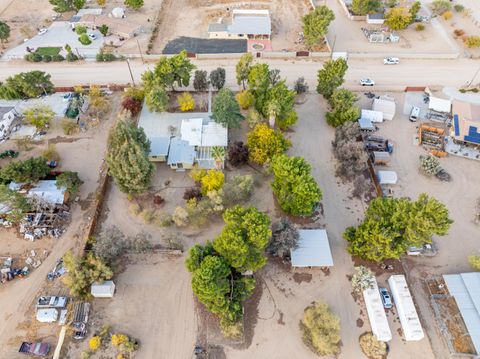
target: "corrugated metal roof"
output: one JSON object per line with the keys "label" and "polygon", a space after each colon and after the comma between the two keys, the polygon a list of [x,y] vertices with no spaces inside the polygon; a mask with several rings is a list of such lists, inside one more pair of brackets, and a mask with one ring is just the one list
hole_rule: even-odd
{"label": "corrugated metal roof", "polygon": [[299,239],[297,248],[291,250],[291,262],[293,267],[322,267],[333,266],[333,260],[326,230],[322,229],[305,229],[303,230],[299,230]]}
{"label": "corrugated metal roof", "polygon": [[454,297],[477,353],[480,354],[480,272],[473,272],[469,273],[464,273],[448,275],[442,275],[447,285],[449,293]]}
{"label": "corrugated metal roof", "polygon": [[195,155],[196,153],[194,147],[189,145],[189,142],[176,137],[171,139],[170,143],[170,147],[168,155],[168,159],[167,163],[170,165],[179,163],[192,164],[194,163]]}
{"label": "corrugated metal roof", "polygon": [[369,288],[363,291],[364,300],[366,305],[367,312],[370,322],[372,330],[372,333],[376,336],[377,340],[386,342],[392,340],[392,335],[389,326],[385,311],[380,295],[376,279],[372,277],[371,285]]}
{"label": "corrugated metal roof", "polygon": [[241,34],[264,35],[271,35],[271,26],[270,17],[265,15],[257,16],[253,16],[241,15],[233,17],[233,23],[228,26],[228,32],[234,34]]}
{"label": "corrugated metal roof", "polygon": [[201,146],[210,147],[216,146],[220,146],[224,147],[228,146],[228,129],[222,125],[217,123],[211,120],[207,125],[203,125],[202,132],[201,142]]}
{"label": "corrugated metal roof", "polygon": [[375,111],[379,111],[383,113],[383,118],[386,120],[392,120],[395,114],[396,110],[396,105],[394,101],[392,101],[385,99],[380,99],[374,99],[373,105],[372,106],[372,110]]}
{"label": "corrugated metal roof", "polygon": [[150,151],[149,155],[152,156],[167,156],[168,154],[169,147],[170,143],[170,138],[168,137],[153,137],[149,139],[151,143],[150,147]]}
{"label": "corrugated metal roof", "polygon": [[192,118],[190,119],[186,119],[182,120],[181,125],[181,139],[188,141],[191,146],[200,146],[202,143],[202,130],[203,118]]}
{"label": "corrugated metal roof", "polygon": [[[27,193],[27,197],[31,198],[36,197],[41,199],[49,203],[54,204],[63,204],[65,199],[65,193],[66,189],[62,187],[63,188],[57,188],[56,184],[56,180],[41,180],[35,183],[33,187],[29,189]],[[12,182],[9,184],[9,188],[16,191],[20,190],[24,183],[18,183]]]}
{"label": "corrugated metal roof", "polygon": [[452,102],[449,100],[430,96],[429,99],[429,108],[438,112],[450,113],[451,111]]}
{"label": "corrugated metal roof", "polygon": [[407,341],[418,341],[425,337],[416,309],[404,275],[392,275],[388,280],[392,293],[404,334]]}

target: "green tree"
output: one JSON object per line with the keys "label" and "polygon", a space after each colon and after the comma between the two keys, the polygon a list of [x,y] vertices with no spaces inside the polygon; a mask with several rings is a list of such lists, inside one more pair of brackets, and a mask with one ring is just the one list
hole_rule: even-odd
{"label": "green tree", "polygon": [[282,137],[281,132],[270,128],[265,124],[262,123],[255,126],[253,130],[248,133],[247,138],[247,144],[249,151],[249,157],[252,162],[262,165],[273,158],[275,156],[283,153],[290,146],[290,142]]}
{"label": "green tree", "polygon": [[197,244],[190,248],[188,257],[185,262],[188,271],[192,273],[200,267],[205,257],[213,255],[214,251],[213,246],[211,242],[207,242],[205,245],[201,245]]}
{"label": "green tree", "polygon": [[407,28],[412,22],[412,17],[410,13],[404,8],[391,8],[385,17],[385,24],[391,28],[389,29],[396,30],[401,30]]}
{"label": "green tree", "polygon": [[318,71],[317,80],[318,78],[317,92],[322,95],[327,99],[331,97],[335,89],[342,85],[344,81],[344,77],[348,67],[346,60],[341,58],[334,60],[330,60],[325,63],[322,69]]}
{"label": "green tree", "polygon": [[305,38],[305,43],[309,49],[313,48],[315,46],[320,44],[323,40],[328,31],[328,26],[335,18],[334,12],[327,7],[323,5],[315,8],[315,10],[305,15],[302,20],[303,22],[303,30]]}
{"label": "green tree", "polygon": [[49,0],[50,4],[51,4],[55,7],[52,9],[56,12],[61,13],[73,10],[74,6],[73,4],[73,0]]}
{"label": "green tree", "polygon": [[255,103],[254,104],[257,111],[262,112],[264,106],[266,101],[267,93],[270,87],[269,68],[268,64],[256,64],[251,66],[247,77],[249,91],[252,93],[255,99]]}
{"label": "green tree", "polygon": [[2,21],[0,21],[0,41],[2,45],[2,48],[5,48],[4,45],[5,42],[7,42],[10,35],[10,29],[9,25]]}
{"label": "green tree", "polygon": [[0,177],[3,181],[8,182],[13,181],[18,182],[22,182],[33,183],[45,177],[51,171],[47,164],[47,160],[43,157],[39,157],[33,158],[33,157],[23,161],[17,161],[11,162],[0,171]]}
{"label": "green tree", "polygon": [[125,0],[124,3],[126,6],[131,8],[135,10],[137,10],[141,8],[144,4],[144,0]]}
{"label": "green tree", "polygon": [[326,114],[326,119],[328,124],[333,127],[337,127],[342,125],[346,122],[352,121],[356,121],[360,116],[360,109],[354,105],[358,98],[354,93],[346,89],[335,89],[329,101],[331,107],[331,111]]}
{"label": "green tree", "polygon": [[78,25],[75,27],[75,31],[77,35],[87,34],[87,30],[86,26]]}
{"label": "green tree", "polygon": [[50,79],[50,75],[42,71],[35,70],[28,72],[24,72],[8,77],[4,83],[0,83],[0,99],[12,99],[33,98],[38,97],[43,94],[47,94],[53,92],[53,85]]}
{"label": "green tree", "polygon": [[86,0],[73,0],[73,6],[76,11],[77,9],[77,11],[81,9],[85,6]]}
{"label": "green tree", "polygon": [[72,196],[76,195],[79,189],[79,188],[83,183],[83,181],[79,178],[78,173],[78,172],[69,171],[65,171],[56,177],[56,184],[57,188],[59,188],[64,187]]}
{"label": "green tree", "polygon": [[240,83],[245,91],[246,88],[246,81],[247,81],[250,70],[253,60],[253,55],[249,52],[244,54],[243,54],[240,59],[236,66],[236,76],[237,84],[240,85]]}
{"label": "green tree", "polygon": [[175,85],[180,87],[189,85],[190,82],[191,72],[196,68],[187,57],[186,51],[183,51],[178,54],[170,58],[164,57],[160,58],[153,71],[147,71],[141,76],[144,83],[145,90],[148,92],[151,88],[157,85],[164,88],[169,87],[173,90],[175,90]]}
{"label": "green tree", "polygon": [[111,133],[109,140],[109,148],[106,160],[109,167],[109,172],[115,180],[121,191],[128,193],[141,193],[147,190],[150,184],[154,169],[153,164],[149,162],[148,157],[150,150],[150,144],[142,128],[138,128],[131,123],[126,121],[119,121]]}
{"label": "green tree", "polygon": [[195,91],[202,92],[207,90],[208,88],[207,71],[201,70],[196,70],[194,74],[193,86],[195,90]]}
{"label": "green tree", "polygon": [[435,14],[440,15],[447,11],[449,11],[452,9],[452,5],[450,1],[448,0],[434,0],[431,4],[432,9]]}
{"label": "green tree", "polygon": [[103,36],[107,36],[109,29],[109,28],[106,24],[102,24],[98,29]]}
{"label": "green tree", "polygon": [[272,123],[277,123],[281,129],[287,129],[292,123],[291,113],[293,110],[295,102],[295,91],[289,89],[284,80],[278,82],[269,89],[266,94],[265,104],[261,112],[266,117],[270,119]]}
{"label": "green tree", "polygon": [[167,110],[169,100],[168,95],[164,88],[159,86],[155,86],[148,91],[146,95],[145,101],[149,111],[154,112],[163,112]]}
{"label": "green tree", "polygon": [[92,42],[89,36],[85,33],[83,33],[78,37],[78,41],[83,45],[87,46],[91,44]]}
{"label": "green tree", "polygon": [[480,271],[480,255],[477,255],[473,254],[469,256],[468,255],[468,260],[471,267],[476,270],[479,271]]}
{"label": "green tree", "polygon": [[272,162],[272,170],[274,175],[274,179],[272,183],[272,188],[282,210],[290,214],[302,216],[308,216],[312,215],[316,206],[322,198],[322,194],[315,180],[311,174],[311,166],[301,157],[289,157],[286,155],[275,156]]}
{"label": "green tree", "polygon": [[283,217],[277,222],[272,225],[272,236],[271,240],[268,245],[267,251],[274,256],[284,258],[290,255],[290,250],[298,248],[299,233],[295,226],[291,222],[287,217]]}
{"label": "green tree", "polygon": [[211,85],[218,91],[219,90],[223,88],[225,83],[226,73],[224,68],[218,67],[218,68],[212,71],[211,72],[209,76]]}
{"label": "green tree", "polygon": [[265,265],[267,260],[263,253],[271,237],[270,220],[267,215],[263,214],[253,207],[244,208],[238,205],[226,210],[223,216],[225,225],[221,233],[213,242],[213,246],[216,252],[224,258],[227,263],[239,272],[249,271],[247,270],[255,271],[261,268]]}
{"label": "green tree", "polygon": [[90,296],[90,287],[95,282],[102,282],[111,279],[113,275],[113,271],[104,260],[90,252],[85,257],[77,257],[69,250],[63,257],[64,267],[68,270],[64,277],[63,281],[70,290],[70,295],[74,297],[87,298]]}
{"label": "green tree", "polygon": [[23,114],[26,122],[36,127],[37,130],[43,130],[47,129],[55,117],[55,113],[49,106],[41,105],[37,105],[29,108],[25,110]]}
{"label": "green tree", "polygon": [[303,335],[303,341],[312,351],[321,356],[336,354],[340,353],[340,343],[341,339],[340,332],[340,319],[333,313],[332,313],[327,304],[320,302],[315,302],[304,310],[304,315],[300,325]]}
{"label": "green tree", "polygon": [[366,14],[378,12],[381,8],[382,3],[378,0],[353,0],[352,3],[352,11],[357,15],[366,15]]}
{"label": "green tree", "polygon": [[378,198],[371,201],[365,215],[365,219],[357,228],[349,227],[344,234],[344,238],[349,242],[348,250],[353,255],[367,260],[376,261],[399,258],[410,246],[421,247],[425,244],[430,243],[433,235],[446,236],[453,221],[449,218],[448,210],[443,204],[425,194],[421,194],[415,202],[405,198]]}
{"label": "green tree", "polygon": [[412,24],[415,20],[420,9],[421,9],[421,5],[420,1],[415,1],[411,6],[409,10],[410,17],[410,21]]}
{"label": "green tree", "polygon": [[241,121],[244,121],[244,116],[241,114],[239,106],[232,91],[227,88],[222,88],[218,93],[213,102],[212,109],[212,119],[216,122],[221,124],[225,127],[230,128],[240,128]]}
{"label": "green tree", "polygon": [[0,184],[0,203],[7,209],[6,216],[7,220],[13,223],[17,223],[21,221],[24,217],[24,212],[30,211],[30,205],[26,197],[16,191],[9,189],[5,184]]}

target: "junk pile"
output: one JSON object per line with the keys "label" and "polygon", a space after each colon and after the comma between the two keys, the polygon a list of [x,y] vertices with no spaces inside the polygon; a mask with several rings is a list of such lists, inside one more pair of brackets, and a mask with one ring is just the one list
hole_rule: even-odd
{"label": "junk pile", "polygon": [[29,268],[27,265],[23,267],[15,267],[14,264],[13,258],[9,257],[0,257],[3,262],[2,267],[0,270],[0,281],[2,284],[12,280],[17,277],[21,278],[27,276],[29,273]]}

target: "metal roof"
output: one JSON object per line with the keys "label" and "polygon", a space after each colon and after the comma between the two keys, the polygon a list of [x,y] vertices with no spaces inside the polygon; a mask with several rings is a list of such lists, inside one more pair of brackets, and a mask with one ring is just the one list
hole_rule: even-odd
{"label": "metal roof", "polygon": [[452,102],[449,100],[430,96],[429,99],[429,108],[438,112],[450,113],[451,112]]}
{"label": "metal roof", "polygon": [[381,184],[396,184],[398,179],[397,175],[395,171],[378,171],[377,176],[380,183]]}
{"label": "metal roof", "polygon": [[333,266],[333,260],[330,248],[326,230],[322,229],[304,229],[299,231],[299,239],[297,244],[297,248],[290,250],[292,267],[322,267]]}
{"label": "metal roof", "polygon": [[188,141],[191,146],[200,146],[202,143],[202,132],[203,118],[192,118],[190,119],[186,119],[182,120],[181,125],[181,136],[182,140]]}
{"label": "metal roof", "polygon": [[149,139],[151,143],[150,147],[150,151],[149,155],[152,156],[167,156],[170,144],[170,137],[153,137]]}
{"label": "metal roof", "polygon": [[449,293],[454,297],[475,348],[477,355],[480,354],[480,272],[472,272],[468,273],[464,273],[448,275],[442,275],[448,288]]}
{"label": "metal roof", "polygon": [[[27,193],[27,197],[32,198],[36,197],[41,199],[51,204],[63,204],[65,199],[65,193],[66,189],[62,187],[57,189],[56,180],[41,180],[35,183],[33,187],[29,189]],[[8,187],[12,190],[19,191],[25,183],[19,183],[11,182]]]}
{"label": "metal roof", "polygon": [[228,129],[222,125],[217,123],[213,121],[211,121],[202,127],[202,131],[201,146],[210,147],[217,146],[228,147]]}
{"label": "metal roof", "polygon": [[361,130],[375,130],[375,127],[370,119],[361,117],[358,121]]}
{"label": "metal roof", "polygon": [[395,114],[396,110],[396,106],[395,102],[387,99],[380,98],[378,99],[374,99],[373,105],[372,106],[372,110],[375,111],[379,111],[383,113],[383,118],[386,120],[392,120]]}
{"label": "metal roof", "polygon": [[113,281],[105,281],[101,283],[97,282],[94,282],[91,286],[91,292],[92,296],[97,297],[112,297],[114,293],[115,289],[115,285]]}
{"label": "metal roof", "polygon": [[170,142],[170,147],[168,155],[168,162],[167,160],[168,165],[176,164],[180,163],[193,164],[196,154],[194,147],[189,145],[189,142],[181,139],[177,137],[173,137]]}
{"label": "metal roof", "polygon": [[251,14],[245,14],[239,13],[238,15],[234,14],[232,24],[228,26],[228,32],[234,34],[241,34],[264,35],[271,35],[271,24],[269,15],[263,14],[257,14],[259,15]]}

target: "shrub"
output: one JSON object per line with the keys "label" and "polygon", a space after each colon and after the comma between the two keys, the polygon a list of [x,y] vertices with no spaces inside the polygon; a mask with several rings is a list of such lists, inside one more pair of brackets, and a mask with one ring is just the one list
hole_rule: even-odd
{"label": "shrub", "polygon": [[420,167],[421,171],[428,175],[436,175],[441,169],[440,162],[438,158],[432,155],[429,155],[425,156],[420,156]]}
{"label": "shrub", "polygon": [[299,233],[295,226],[291,223],[289,219],[285,217],[280,220],[272,225],[272,237],[268,245],[267,250],[271,255],[283,258],[290,255],[290,250],[297,248],[298,244],[299,237]]}
{"label": "shrub", "polygon": [[461,29],[456,29],[455,28],[454,33],[457,37],[461,37],[461,36],[465,35],[465,31]]}
{"label": "shrub", "polygon": [[369,332],[360,336],[359,341],[360,346],[363,353],[370,359],[382,359],[386,357],[387,353],[387,347],[386,343],[378,340],[373,333]]}
{"label": "shrub", "polygon": [[142,107],[142,102],[133,98],[134,97],[125,97],[122,102],[122,108],[130,112],[132,116],[135,116],[141,111]]}
{"label": "shrub", "polygon": [[223,172],[216,170],[213,169],[208,171],[206,175],[201,178],[201,187],[202,194],[206,195],[208,192],[212,191],[216,191],[222,188],[222,187],[224,183],[225,176],[224,176]]}
{"label": "shrub", "polygon": [[78,41],[83,45],[87,46],[91,44],[92,42],[88,35],[84,33],[85,34],[81,34],[78,38]]}
{"label": "shrub", "polygon": [[290,141],[284,138],[281,132],[271,129],[265,124],[260,124],[247,134],[247,143],[249,150],[249,159],[253,162],[262,165],[271,160],[276,155],[282,154],[290,145]]}
{"label": "shrub", "polygon": [[195,102],[191,94],[185,92],[177,96],[177,102],[181,111],[184,112],[193,110],[195,107]]}
{"label": "shrub", "polygon": [[104,36],[107,36],[109,28],[106,24],[102,24],[98,29],[100,33]]}
{"label": "shrub", "polygon": [[68,52],[70,53],[67,53],[66,57],[66,61],[70,62],[74,62],[80,59],[79,58],[79,57],[73,53],[72,52]]}
{"label": "shrub", "polygon": [[303,318],[300,324],[301,329],[303,333],[303,342],[313,351],[319,355],[330,355],[339,353],[339,345],[341,340],[340,333],[340,320],[336,315],[332,313],[327,304],[319,302],[315,302],[305,309]]}
{"label": "shrub", "polygon": [[243,334],[243,324],[242,322],[230,323],[225,321],[221,321],[220,325],[222,334],[227,338],[231,338],[233,339],[237,338],[241,338]]}
{"label": "shrub", "polygon": [[155,220],[155,211],[152,209],[148,209],[146,208],[142,210],[139,215],[143,220],[145,223],[150,224]]}
{"label": "shrub", "polygon": [[235,96],[237,101],[241,108],[245,110],[251,107],[254,101],[254,97],[252,93],[247,90],[245,90],[240,92]]}
{"label": "shrub", "polygon": [[415,27],[415,30],[418,31],[423,31],[425,29],[425,25],[421,24],[417,24]]}
{"label": "shrub", "polygon": [[460,4],[455,4],[454,7],[455,11],[459,13],[463,12],[464,10],[464,6]]}
{"label": "shrub", "polygon": [[104,231],[98,236],[95,238],[95,242],[93,245],[93,250],[94,254],[109,263],[113,263],[120,257],[124,254],[128,247],[128,243],[124,234],[115,226],[111,226]]}
{"label": "shrub", "polygon": [[261,123],[263,123],[265,122],[261,114],[257,111],[258,110],[251,108],[247,114],[246,120],[249,127],[251,129],[255,128],[255,126]]}
{"label": "shrub", "polygon": [[287,113],[283,118],[279,118],[277,122],[278,126],[281,130],[285,130],[297,122],[298,118],[298,113],[294,110],[292,110]]}
{"label": "shrub", "polygon": [[450,1],[448,0],[434,0],[431,5],[432,9],[435,14],[440,15],[446,12],[447,11],[451,10],[452,6]]}
{"label": "shrub", "polygon": [[182,207],[176,207],[172,216],[172,221],[179,227],[183,227],[187,225],[188,223],[188,212]]}
{"label": "shrub", "polygon": [[62,55],[58,54],[56,55],[52,55],[52,61],[55,62],[60,62],[65,60],[65,59]]}
{"label": "shrub", "polygon": [[465,44],[470,48],[479,47],[480,47],[480,36],[469,36],[464,39]]}
{"label": "shrub", "polygon": [[43,55],[43,61],[46,62],[51,62],[52,60],[52,56],[47,54],[45,55]]}
{"label": "shrub", "polygon": [[42,156],[48,160],[60,161],[60,157],[59,155],[54,144],[49,144],[46,149],[42,152]]}
{"label": "shrub", "polygon": [[453,13],[451,11],[447,11],[443,13],[442,16],[445,20],[448,20],[452,18],[453,17]]}
{"label": "shrub", "polygon": [[244,144],[243,142],[239,141],[233,143],[228,149],[228,157],[229,161],[232,165],[236,167],[247,163],[248,161],[249,153],[248,149]]}
{"label": "shrub", "polygon": [[472,268],[478,271],[480,271],[480,255],[470,255],[468,258],[469,263]]}
{"label": "shrub", "polygon": [[41,55],[37,53],[34,53],[29,55],[30,61],[35,62],[41,62],[43,59],[42,55]]}
{"label": "shrub", "polygon": [[202,196],[201,190],[197,187],[193,187],[191,188],[187,188],[184,193],[183,198],[184,199],[188,201],[189,200],[194,199],[199,200],[203,197]]}
{"label": "shrub", "polygon": [[355,272],[353,276],[352,277],[352,286],[354,290],[358,293],[362,293],[365,289],[369,288],[370,286],[371,281],[374,276],[372,272],[367,267],[361,266],[357,266],[359,267],[355,267]]}
{"label": "shrub", "polygon": [[161,212],[163,213],[161,213],[157,214],[155,221],[155,225],[156,225],[163,228],[163,227],[167,227],[171,225],[172,223],[172,217],[170,214]]}
{"label": "shrub", "polygon": [[87,32],[87,28],[84,26],[80,26],[80,25],[75,27],[75,32],[79,35],[86,34]]}
{"label": "shrub", "polygon": [[65,135],[71,135],[75,133],[79,130],[79,125],[73,121],[69,119],[65,119],[65,118],[61,120],[61,126],[63,130]]}
{"label": "shrub", "polygon": [[101,338],[98,336],[93,336],[89,341],[89,346],[90,350],[95,351],[99,349],[101,345]]}
{"label": "shrub", "polygon": [[221,191],[222,201],[225,206],[231,206],[247,200],[251,196],[253,189],[253,177],[250,175],[241,176],[243,175],[238,175],[233,177],[225,183]]}
{"label": "shrub", "polygon": [[128,209],[130,214],[134,216],[138,216],[141,211],[142,210],[140,205],[137,203],[132,203],[129,207]]}

